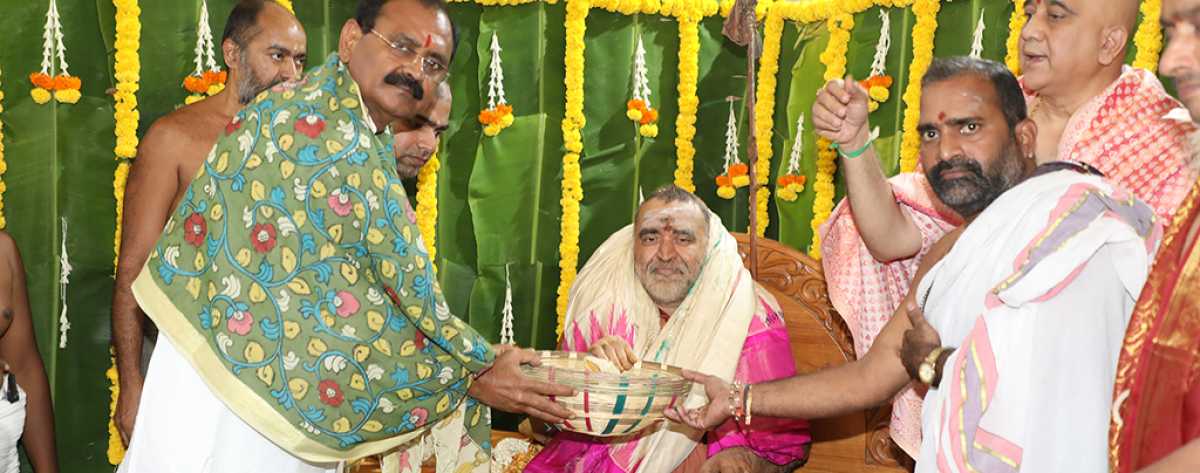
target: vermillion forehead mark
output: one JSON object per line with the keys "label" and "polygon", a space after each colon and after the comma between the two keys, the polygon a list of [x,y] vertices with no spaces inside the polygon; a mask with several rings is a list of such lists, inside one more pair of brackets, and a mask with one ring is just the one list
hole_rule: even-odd
{"label": "vermillion forehead mark", "polygon": [[428,49],[431,45],[432,41],[432,36],[429,34],[427,34],[425,40],[424,47]]}
{"label": "vermillion forehead mark", "polygon": [[945,112],[940,112],[938,115],[938,120],[940,121],[944,121],[946,116]]}

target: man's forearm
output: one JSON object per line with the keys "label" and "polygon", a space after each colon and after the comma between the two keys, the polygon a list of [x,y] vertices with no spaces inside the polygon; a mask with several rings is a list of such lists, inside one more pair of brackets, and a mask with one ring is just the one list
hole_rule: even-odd
{"label": "man's forearm", "polygon": [[[893,194],[892,189],[879,163],[878,157],[873,144],[858,158],[841,157],[840,161],[847,186],[847,197],[853,210],[854,219],[865,244],[876,259],[887,261],[908,258],[919,252],[921,242],[919,233],[904,215]],[[854,151],[868,145],[869,135],[864,128],[854,140],[841,146],[844,151]]]}
{"label": "man's forearm", "polygon": [[136,303],[129,285],[118,277],[118,286],[114,293],[112,315],[112,338],[119,377],[121,384],[132,383],[141,384],[143,376],[141,365],[144,332],[143,313]]}
{"label": "man's forearm", "polygon": [[903,387],[905,380],[871,373],[864,361],[857,361],[813,373],[754,385],[752,411],[753,416],[811,419],[828,418],[884,404]]}
{"label": "man's forearm", "polygon": [[22,439],[31,462],[38,473],[55,473],[59,470],[56,456],[55,433],[53,419],[53,410],[44,365],[39,361],[32,363],[26,363],[14,368],[14,373],[25,390],[26,398],[26,417]]}

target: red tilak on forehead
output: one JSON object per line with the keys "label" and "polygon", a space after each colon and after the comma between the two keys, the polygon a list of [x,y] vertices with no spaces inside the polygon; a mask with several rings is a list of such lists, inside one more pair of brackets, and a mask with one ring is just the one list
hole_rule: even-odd
{"label": "red tilak on forehead", "polygon": [[427,34],[424,45],[425,48],[429,48],[431,45],[432,39],[431,35]]}
{"label": "red tilak on forehead", "polygon": [[945,112],[940,112],[938,116],[938,120],[940,121],[944,121],[946,116]]}

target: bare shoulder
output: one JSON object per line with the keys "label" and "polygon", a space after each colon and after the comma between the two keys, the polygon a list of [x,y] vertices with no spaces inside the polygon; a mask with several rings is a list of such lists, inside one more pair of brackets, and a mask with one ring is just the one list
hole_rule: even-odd
{"label": "bare shoulder", "polygon": [[210,140],[222,124],[218,114],[211,110],[202,101],[194,104],[182,107],[156,120],[150,127],[143,138],[138,153],[153,156],[161,155],[165,157],[178,156],[178,153],[162,153],[163,148],[177,148],[181,145],[191,145]]}
{"label": "bare shoulder", "polygon": [[9,270],[9,271],[3,271],[3,278],[7,280],[11,278],[10,271],[15,272],[22,267],[19,250],[13,237],[7,231],[0,231],[0,267]]}

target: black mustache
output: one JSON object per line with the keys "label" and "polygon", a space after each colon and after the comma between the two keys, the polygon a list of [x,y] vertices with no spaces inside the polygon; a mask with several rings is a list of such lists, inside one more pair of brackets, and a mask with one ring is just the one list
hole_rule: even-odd
{"label": "black mustache", "polygon": [[390,85],[397,86],[402,86],[408,88],[410,92],[416,100],[422,100],[425,94],[423,87],[419,81],[410,75],[393,72],[384,77],[384,82]]}
{"label": "black mustache", "polygon": [[943,172],[953,169],[967,171],[971,173],[972,177],[980,180],[984,180],[984,173],[981,165],[976,161],[963,157],[959,156],[942,161],[936,164],[930,171],[931,177],[936,176],[936,181],[942,181],[941,176]]}

